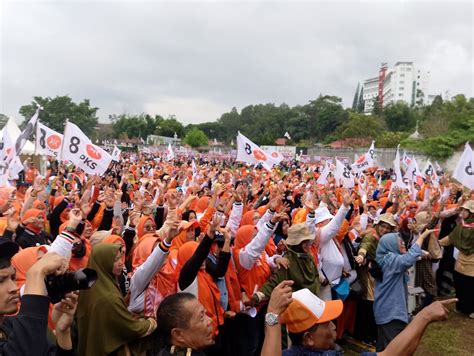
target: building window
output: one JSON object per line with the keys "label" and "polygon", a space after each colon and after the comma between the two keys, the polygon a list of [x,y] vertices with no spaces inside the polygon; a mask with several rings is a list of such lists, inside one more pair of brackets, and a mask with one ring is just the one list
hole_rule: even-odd
{"label": "building window", "polygon": [[411,68],[406,68],[407,71],[411,71]]}
{"label": "building window", "polygon": [[404,84],[404,81],[400,81],[399,84]]}
{"label": "building window", "polygon": [[399,75],[401,76],[399,77],[405,77],[405,74],[403,73]]}
{"label": "building window", "polygon": [[404,87],[399,87],[399,90],[402,91],[404,90]]}
{"label": "building window", "polygon": [[401,93],[399,93],[399,97],[402,97],[404,95]]}

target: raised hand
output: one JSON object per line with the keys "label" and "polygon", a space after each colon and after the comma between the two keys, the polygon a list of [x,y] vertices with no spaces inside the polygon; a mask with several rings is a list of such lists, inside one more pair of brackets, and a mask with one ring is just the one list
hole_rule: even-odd
{"label": "raised hand", "polygon": [[75,229],[82,220],[83,216],[81,210],[82,209],[76,208],[69,210],[68,223],[68,225],[66,225],[70,228]]}
{"label": "raised hand", "polygon": [[343,203],[346,208],[350,207],[351,203],[352,205],[353,200],[352,196],[349,193],[347,189],[344,189],[343,194],[342,192]]}
{"label": "raised hand", "polygon": [[285,280],[276,286],[273,291],[270,298],[268,306],[267,311],[279,315],[285,311],[292,301],[292,286],[294,282],[290,280]]}
{"label": "raised hand", "polygon": [[71,326],[73,322],[78,303],[78,292],[72,292],[66,294],[64,299],[60,302],[54,305],[52,315],[52,319],[56,326],[56,331],[61,332],[67,331]]}

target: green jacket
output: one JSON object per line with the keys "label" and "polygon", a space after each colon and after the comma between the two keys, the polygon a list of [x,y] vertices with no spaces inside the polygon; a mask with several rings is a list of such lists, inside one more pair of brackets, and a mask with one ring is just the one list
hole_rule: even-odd
{"label": "green jacket", "polygon": [[318,271],[311,254],[307,253],[298,253],[288,249],[284,256],[289,260],[290,264],[288,269],[281,268],[275,270],[265,284],[261,287],[259,291],[269,298],[273,290],[278,284],[285,280],[293,280],[294,282],[292,287],[294,291],[307,288],[313,293],[317,295],[319,294],[320,284]]}

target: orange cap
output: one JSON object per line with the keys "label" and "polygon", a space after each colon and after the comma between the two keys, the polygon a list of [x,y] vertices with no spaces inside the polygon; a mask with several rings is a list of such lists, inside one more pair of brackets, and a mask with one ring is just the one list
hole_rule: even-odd
{"label": "orange cap", "polygon": [[293,300],[286,310],[281,314],[280,319],[281,323],[286,325],[288,329],[291,333],[300,333],[305,331],[317,324],[333,320],[340,316],[343,310],[343,304],[341,300],[323,301],[311,292],[309,289],[305,288],[292,293]]}

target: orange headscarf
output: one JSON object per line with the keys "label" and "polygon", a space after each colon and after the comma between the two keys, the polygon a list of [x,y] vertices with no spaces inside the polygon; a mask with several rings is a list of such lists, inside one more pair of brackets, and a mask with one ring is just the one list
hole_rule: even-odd
{"label": "orange headscarf", "polygon": [[16,254],[12,257],[11,262],[16,271],[16,283],[18,288],[20,288],[25,284],[26,280],[26,274],[33,264],[37,262],[38,258],[39,251],[46,253],[48,249],[44,246],[35,246],[23,249]]}
{"label": "orange headscarf", "polygon": [[[21,220],[22,224],[27,220],[33,217],[37,217],[42,216],[45,218],[45,213],[42,211],[38,209],[30,209],[26,211]],[[27,229],[38,234],[42,231],[40,229],[31,223],[27,225],[26,226]]]}
{"label": "orange headscarf", "polygon": [[243,216],[241,222],[241,226],[251,225],[251,226],[255,225],[253,219],[255,212],[259,212],[255,210],[248,210]]}
{"label": "orange headscarf", "polygon": [[243,248],[252,240],[254,232],[256,228],[250,225],[246,225],[241,227],[237,230],[233,255],[240,284],[242,288],[249,297],[254,293],[255,288],[260,288],[267,280],[270,276],[271,273],[270,268],[266,260],[266,254],[264,250],[251,270],[247,270],[240,265],[239,257],[240,251]]}
{"label": "orange headscarf", "polygon": [[115,244],[118,242],[120,242],[123,248],[126,248],[125,242],[124,242],[123,238],[117,235],[113,235],[113,234],[104,238],[101,243]]}
{"label": "orange headscarf", "polygon": [[[200,269],[197,274],[198,298],[199,302],[204,306],[206,313],[212,320],[213,331],[216,336],[218,333],[218,326],[224,324],[224,311],[219,302],[220,298],[220,292],[213,279],[204,269]],[[199,245],[196,241],[190,241],[181,246],[178,251],[176,271],[176,280],[178,280],[180,272],[185,264],[193,255]]]}
{"label": "orange headscarf", "polygon": [[144,227],[145,223],[149,220],[155,225],[155,223],[153,219],[149,216],[143,216],[139,219],[139,223],[137,225],[136,230],[137,238],[140,240],[145,234]]}
{"label": "orange headscarf", "polygon": [[202,197],[198,199],[195,208],[197,213],[202,213],[205,211],[209,204],[210,198],[209,196],[202,196]]}

